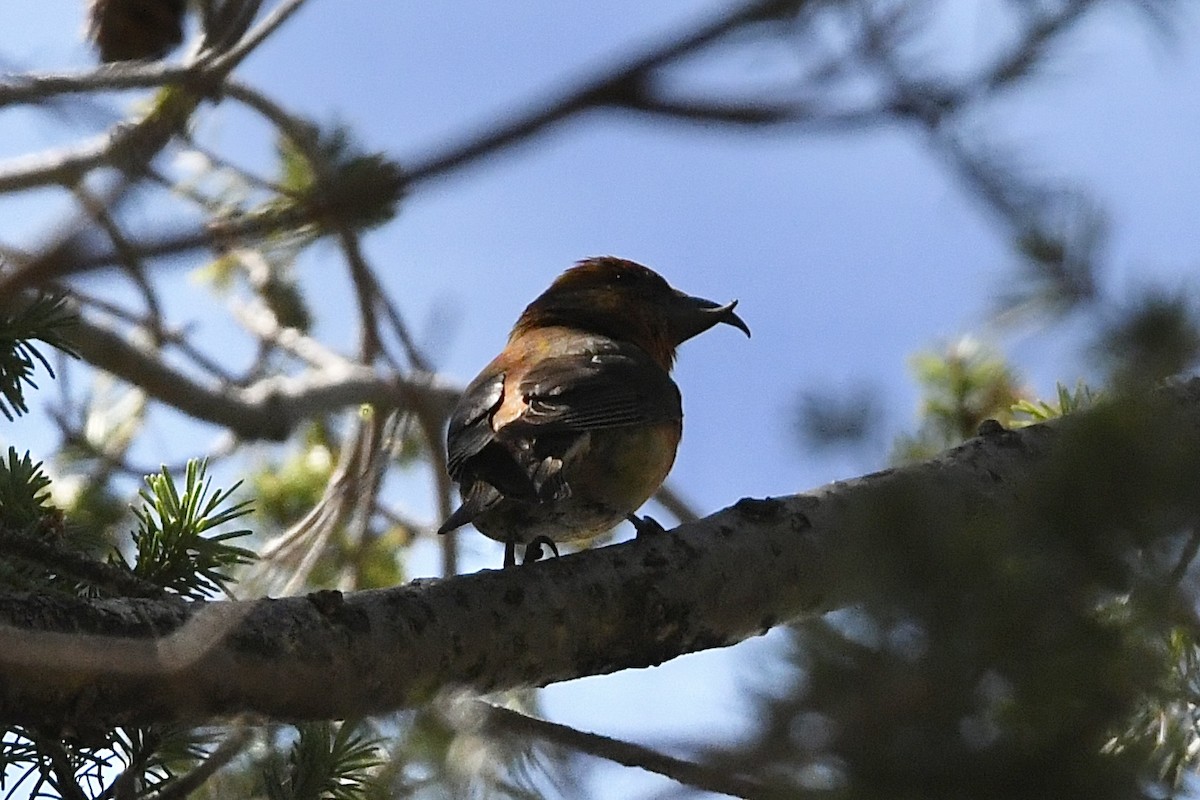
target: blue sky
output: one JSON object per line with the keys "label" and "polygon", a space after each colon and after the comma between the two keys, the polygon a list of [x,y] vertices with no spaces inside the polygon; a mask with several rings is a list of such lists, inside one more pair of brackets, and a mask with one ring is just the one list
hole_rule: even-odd
{"label": "blue sky", "polygon": [[[406,201],[396,221],[367,238],[367,253],[443,371],[465,384],[499,347],[517,313],[560,271],[585,255],[614,254],[642,261],[684,290],[720,301],[736,298],[754,338],[719,329],[684,345],[675,375],[685,398],[685,437],[671,481],[705,513],[750,496],[792,493],[878,467],[891,436],[914,426],[916,395],[905,361],[914,353],[984,329],[998,294],[1015,275],[1015,261],[999,228],[943,169],[914,130],[892,126],[853,134],[806,136],[660,124],[612,113],[593,113],[552,129],[532,142],[427,187]],[[318,122],[348,124],[364,147],[404,161],[441,148],[511,109],[729,4],[688,0],[500,4],[478,0],[431,4],[313,0],[238,71],[239,77]],[[1118,296],[1152,280],[1193,284],[1200,255],[1200,7],[1179,15],[1176,37],[1160,38],[1125,6],[1095,17],[1035,81],[990,108],[977,122],[993,140],[1017,150],[1031,169],[1085,188],[1101,203],[1114,223],[1105,286]],[[649,741],[698,738],[697,731],[737,731],[736,696],[769,644],[757,640],[726,652],[687,657],[658,669],[575,682],[546,692],[555,718],[592,730]],[[792,434],[791,415],[797,391],[863,386],[880,391],[888,434],[877,452],[838,456],[804,453]],[[0,69],[53,69],[87,65],[79,2],[0,3]],[[1094,319],[1044,330],[1022,329],[994,338],[1042,395],[1085,374],[1081,346]],[[4,110],[0,115],[0,158],[29,152],[99,130],[105,119],[81,114],[66,132],[57,116]],[[333,248],[320,248],[304,263],[305,278],[322,286],[318,334],[348,348],[346,291]],[[228,102],[201,122],[202,136],[248,163],[263,163],[273,140]],[[966,58],[992,40],[990,2],[962,2],[937,32],[950,58]],[[732,54],[702,66],[705,80],[754,83],[781,73],[783,53]],[[0,199],[0,237],[28,244],[56,206],[30,195]],[[178,438],[168,422],[141,453],[151,463],[194,455],[213,432]],[[617,798],[656,784],[621,771],[605,794]],[[189,314],[192,290],[180,272],[174,311]],[[498,551],[479,543],[479,565],[498,563]],[[13,429],[28,444],[35,422]]]}

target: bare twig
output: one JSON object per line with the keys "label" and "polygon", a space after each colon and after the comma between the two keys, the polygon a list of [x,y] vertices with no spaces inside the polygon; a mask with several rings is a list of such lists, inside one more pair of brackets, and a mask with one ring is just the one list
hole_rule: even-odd
{"label": "bare twig", "polygon": [[253,735],[252,729],[241,723],[197,766],[189,772],[169,782],[159,791],[149,796],[149,800],[185,800],[211,778],[215,773],[243,752],[250,743]]}
{"label": "bare twig", "polygon": [[314,415],[365,403],[384,409],[424,402],[446,409],[457,399],[458,389],[441,383],[434,376],[418,375],[411,378],[382,374],[367,366],[348,364],[344,368],[315,370],[296,376],[271,376],[245,386],[202,383],[166,363],[158,352],[135,345],[117,332],[83,316],[73,331],[73,343],[85,361],[139,386],[148,396],[171,406],[194,419],[216,424],[245,439],[284,440],[299,422]]}
{"label": "bare twig", "polygon": [[1180,583],[1200,551],[1200,527],[1196,527],[1192,532],[1185,543],[1178,559],[1166,579],[1167,585],[1176,586]]}
{"label": "bare twig", "polygon": [[513,710],[478,701],[472,706],[482,717],[483,733],[494,735],[516,734],[544,740],[553,744],[626,766],[638,768],[661,775],[693,788],[740,798],[768,800],[781,797],[757,781],[745,777],[719,772],[695,763],[667,755],[648,747],[577,729],[525,715]]}
{"label": "bare twig", "polygon": [[554,93],[551,99],[540,101],[502,121],[489,124],[486,131],[426,156],[412,159],[406,174],[410,186],[447,175],[485,156],[509,147],[585,109],[605,105],[627,93],[627,87],[638,84],[655,69],[707,46],[742,26],[797,9],[804,5],[804,0],[756,0],[701,25],[689,33],[649,47],[641,55],[619,59],[619,67],[602,71],[598,76],[580,81],[567,89]]}
{"label": "bare twig", "polygon": [[113,215],[100,199],[81,184],[75,190],[76,195],[97,224],[108,236],[116,252],[121,255],[121,264],[129,278],[140,291],[147,307],[150,324],[144,326],[159,344],[162,340],[162,309],[154,287],[146,276],[144,267],[132,251],[130,244]]}
{"label": "bare twig", "polygon": [[9,75],[0,80],[0,106],[18,103],[42,102],[55,95],[129,89],[155,88],[166,85],[185,85],[194,79],[198,71],[194,65],[174,65],[161,62],[145,63],[121,62],[102,66],[83,72],[34,75]]}
{"label": "bare twig", "polygon": [[700,516],[694,509],[677,491],[672,484],[664,484],[655,495],[655,500],[665,508],[682,524],[696,521]]}
{"label": "bare twig", "polygon": [[[447,519],[452,512],[453,483],[449,475],[446,451],[442,435],[447,415],[444,411],[418,406],[414,410],[430,459],[429,465],[433,481],[439,521]],[[456,530],[439,537],[442,561],[441,575],[448,577],[458,573],[458,539]]]}
{"label": "bare twig", "polygon": [[239,63],[281,26],[304,5],[305,0],[284,0],[269,13],[257,26],[250,30],[231,48],[208,59],[202,55],[200,62],[205,65],[206,70],[224,77]]}
{"label": "bare twig", "polygon": [[196,347],[189,339],[186,331],[161,327],[161,322],[154,317],[135,313],[105,299],[88,294],[73,286],[69,288],[52,284],[48,289],[68,296],[80,304],[81,309],[94,309],[113,318],[137,327],[153,331],[155,336],[162,344],[175,347],[198,367],[219,380],[228,383],[237,383],[238,379],[220,363],[211,358]]}
{"label": "bare twig", "polygon": [[75,770],[65,747],[58,737],[30,731],[31,738],[36,743],[39,750],[49,763],[43,763],[42,768],[45,777],[58,791],[63,800],[88,800],[75,777]]}

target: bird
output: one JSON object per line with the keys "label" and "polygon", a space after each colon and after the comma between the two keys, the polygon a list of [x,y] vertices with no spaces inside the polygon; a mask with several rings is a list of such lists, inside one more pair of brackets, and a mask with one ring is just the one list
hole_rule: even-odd
{"label": "bird", "polygon": [[555,543],[591,539],[628,519],[639,535],[663,529],[655,520],[634,513],[661,486],[673,464],[682,433],[682,396],[670,373],[680,344],[722,322],[751,335],[748,325],[735,313],[736,300],[724,305],[678,291],[654,270],[625,259],[605,255],[582,260],[561,274],[518,318],[503,349],[465,389],[450,416],[446,437],[448,474],[459,486],[462,502],[437,530],[440,535],[470,523],[482,534],[505,544],[504,567],[516,565],[516,544],[525,545],[523,563],[540,558],[543,544],[559,554]]}

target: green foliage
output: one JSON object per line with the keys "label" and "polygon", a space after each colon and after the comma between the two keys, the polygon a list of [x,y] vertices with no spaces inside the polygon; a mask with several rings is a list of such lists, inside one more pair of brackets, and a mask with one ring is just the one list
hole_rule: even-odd
{"label": "green foliage", "polygon": [[164,725],[116,729],[114,752],[129,775],[140,785],[143,793],[165,789],[177,778],[191,770],[205,757],[212,736],[200,730],[176,725]]}
{"label": "green foliage", "polygon": [[[974,434],[979,422],[989,417],[1015,428],[1068,416],[1056,429],[1052,455],[1013,489],[1030,501],[991,515],[985,507],[957,507],[919,482],[898,480],[862,508],[855,529],[868,532],[854,552],[841,555],[854,565],[856,605],[794,629],[786,662],[755,698],[758,731],[752,743],[712,754],[712,766],[753,772],[789,795],[797,792],[865,798],[1163,797],[1183,789],[1200,764],[1200,639],[1194,613],[1195,558],[1200,550],[1200,433],[1181,423],[1170,404],[1146,389],[1194,364],[1200,354],[1200,315],[1190,297],[1150,291],[1125,308],[1108,310],[1094,349],[1112,382],[1102,390],[1058,384],[1054,402],[1017,398],[1012,371],[998,357],[973,346],[914,360],[922,392],[922,419],[918,433],[903,440],[908,457],[927,457]],[[1040,261],[1085,272],[1088,253],[1077,258],[1047,244]],[[1061,305],[1098,299],[1081,283],[1083,290]],[[1071,282],[1065,272],[1050,283]]]}
{"label": "green foliage", "polygon": [[381,762],[379,747],[380,741],[364,723],[345,722],[339,725],[329,722],[298,724],[296,738],[290,749],[285,762],[279,754],[264,767],[263,786],[267,800],[359,800]]}
{"label": "green foliage", "polygon": [[[253,474],[251,481],[254,492],[256,516],[269,526],[283,527],[293,524],[319,503],[333,474],[337,455],[330,447],[330,436],[324,425],[312,424],[305,433],[303,443],[281,461],[266,464]],[[310,576],[309,583],[314,586],[338,585],[343,576],[353,575],[351,586],[359,589],[395,586],[405,579],[398,553],[411,543],[413,532],[408,526],[398,523],[381,530],[372,525],[363,530],[340,526],[333,532]]]}
{"label": "green foliage", "polygon": [[72,537],[85,552],[96,554],[109,552],[124,537],[130,522],[130,508],[126,498],[118,494],[109,481],[87,477],[63,479],[60,475],[52,485],[52,494],[55,504],[70,522],[68,528]]}
{"label": "green foliage", "polygon": [[42,462],[33,463],[29,453],[19,456],[14,448],[9,447],[6,461],[0,461],[0,525],[7,529],[24,530],[38,523],[50,511],[48,506],[50,480],[42,469]]}
{"label": "green foliage", "polygon": [[0,460],[0,533],[4,538],[3,549],[5,556],[0,562],[0,590],[53,591],[75,594],[88,591],[90,584],[79,580],[79,572],[70,568],[83,563],[86,568],[90,559],[86,554],[89,538],[73,526],[65,524],[64,514],[50,503],[51,482],[39,463],[33,463],[28,453],[21,457],[10,446],[6,460]]}
{"label": "green foliage", "polygon": [[[461,701],[446,697],[400,716],[399,729],[386,743],[389,758],[370,783],[362,800],[389,800],[400,797],[415,800],[442,800],[446,798],[486,798],[490,800],[538,800],[543,797],[583,798],[588,796],[581,779],[583,767],[572,752],[521,736],[496,736],[481,731],[472,700]],[[527,713],[537,714],[537,694],[530,690],[505,693],[505,703]],[[557,791],[545,794],[547,779]]]}
{"label": "green foliage", "polygon": [[0,413],[11,421],[14,417],[28,412],[24,394],[25,387],[37,388],[32,377],[39,363],[53,378],[54,372],[47,359],[31,342],[40,341],[71,355],[76,355],[68,340],[69,329],[76,323],[76,317],[68,308],[63,298],[43,294],[37,296],[25,306],[0,316]]}
{"label": "green foliage", "polygon": [[922,352],[913,357],[911,364],[922,393],[920,427],[915,435],[900,437],[891,460],[899,464],[928,458],[975,435],[981,423],[987,419],[995,419],[1003,424],[1011,423],[1013,406],[1020,400],[1019,380],[1007,363],[997,352],[970,338],[964,338],[943,352]]}
{"label": "green foliage", "polygon": [[[1169,405],[1151,397],[1102,400],[1057,427],[1054,449],[1044,463],[1015,478],[1014,493],[1031,499],[1017,507],[958,504],[919,480],[898,477],[859,508],[851,527],[866,533],[844,554],[857,604],[794,628],[787,665],[776,668],[759,692],[751,717],[761,720],[754,744],[715,755],[714,767],[747,770],[780,784],[781,797],[802,791],[860,798],[1129,798],[1166,796],[1196,767],[1200,743],[1200,663],[1190,591],[1177,589],[1200,545],[1195,521],[1200,518],[1200,432],[1183,427]],[[1057,410],[1076,411],[1091,393],[1063,390]]]}
{"label": "green foliage", "polygon": [[859,446],[872,439],[879,431],[883,419],[877,393],[863,385],[840,391],[828,388],[806,391],[801,395],[795,417],[795,430],[805,450]]}
{"label": "green foliage", "polygon": [[1195,364],[1200,357],[1200,314],[1195,297],[1188,294],[1151,290],[1132,300],[1101,333],[1095,345],[1096,354],[1111,372],[1113,383],[1119,386],[1139,389],[1176,374]]}
{"label": "green foliage", "polygon": [[289,270],[279,269],[271,269],[266,279],[257,287],[260,295],[281,326],[307,332],[311,329],[313,321],[311,312],[298,284]]}
{"label": "green foliage", "polygon": [[190,460],[187,465],[184,490],[181,495],[165,467],[160,474],[145,476],[148,489],[141,492],[143,506],[134,512],[140,526],[133,536],[136,553],[132,571],[139,577],[193,599],[203,599],[215,591],[223,591],[233,579],[227,570],[237,565],[249,563],[255,558],[252,551],[229,544],[230,540],[250,535],[250,530],[240,529],[204,536],[205,533],[250,513],[250,501],[244,501],[225,509],[220,509],[241,483],[226,491],[211,491],[205,461]]}
{"label": "green foliage", "polygon": [[[1082,381],[1078,381],[1074,393],[1062,383],[1056,383],[1057,402],[1053,405],[1041,400],[1022,399],[1012,406],[1011,411],[1013,415],[1012,427],[1022,427],[1066,416],[1094,406],[1101,397],[1100,393],[1093,390]],[[1029,419],[1022,419],[1017,415],[1023,415]]]}
{"label": "green foliage", "polygon": [[[205,738],[192,729],[174,726],[109,727],[90,727],[84,736],[62,737],[15,726],[0,731],[0,789],[7,789],[6,797],[143,797],[169,786],[175,778],[193,769],[204,755]],[[205,533],[248,512],[244,503],[222,510],[230,492],[211,491],[202,462],[188,464],[186,487],[181,495],[168,474],[148,477],[149,492],[142,493],[146,505],[137,515],[142,527],[134,536],[139,556],[132,573],[194,598],[227,585],[229,567],[247,562],[252,554],[226,542],[248,532],[239,530],[205,537]],[[49,502],[51,483],[40,464],[10,448],[0,467],[0,528],[19,539],[10,542],[0,570],[0,586],[33,590],[89,593],[94,585],[120,589],[121,570],[130,570],[118,554],[112,554],[113,565],[94,562],[79,549],[75,530]]]}
{"label": "green foliage", "polygon": [[1179,789],[1183,787],[1188,777],[1196,771],[1196,754],[1200,752],[1200,706],[1196,701],[1200,694],[1200,658],[1196,631],[1179,626],[1164,637],[1161,658],[1166,663],[1175,665],[1158,684],[1147,691],[1145,700],[1133,713],[1124,727],[1116,730],[1104,749],[1106,753],[1126,754],[1143,760],[1147,765],[1149,774],[1160,783]]}
{"label": "green foliage", "polygon": [[[1016,215],[1020,226],[1014,241],[1022,270],[1012,289],[1001,301],[1004,309],[1061,316],[1096,300],[1099,293],[1096,273],[1108,238],[1109,226],[1107,215],[1088,198],[1077,192],[1066,190],[1051,191],[1036,184],[1022,187],[1025,196],[1017,202],[1022,211]],[[1012,186],[1012,165],[1001,165],[992,178],[998,185]]]}
{"label": "green foliage", "polygon": [[9,789],[5,797],[82,797],[142,797],[167,787],[180,775],[193,768],[204,755],[205,737],[195,730],[177,726],[122,727],[95,734],[87,745],[74,738],[56,740],[29,729],[14,727],[3,731],[0,749],[0,789]]}
{"label": "green foliage", "polygon": [[275,209],[298,208],[309,221],[311,234],[320,235],[335,231],[339,228],[369,229],[390,221],[395,215],[404,190],[404,177],[402,169],[380,153],[362,153],[354,143],[347,129],[340,126],[324,132],[312,126],[306,130],[294,130],[278,139],[279,183],[287,198],[274,202]]}
{"label": "green foliage", "polygon": [[255,509],[256,516],[270,523],[280,526],[290,525],[310,510],[319,501],[332,474],[336,455],[331,451],[327,435],[320,425],[312,425],[306,433],[303,444],[279,462],[270,462],[252,474],[251,483],[256,498]]}

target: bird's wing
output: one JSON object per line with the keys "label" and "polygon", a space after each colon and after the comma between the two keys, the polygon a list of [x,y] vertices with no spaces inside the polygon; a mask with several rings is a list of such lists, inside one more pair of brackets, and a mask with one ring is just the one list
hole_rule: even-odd
{"label": "bird's wing", "polygon": [[510,434],[551,434],[589,431],[608,428],[650,424],[682,419],[682,408],[679,390],[666,372],[644,353],[623,350],[612,352],[574,354],[544,359],[527,373],[518,388],[527,405],[523,413],[502,430]]}
{"label": "bird's wing", "polygon": [[451,416],[447,434],[448,473],[456,480],[461,477],[464,463],[481,452],[494,438],[490,416],[501,403],[506,374],[502,371],[492,375],[478,379],[465,390]]}

